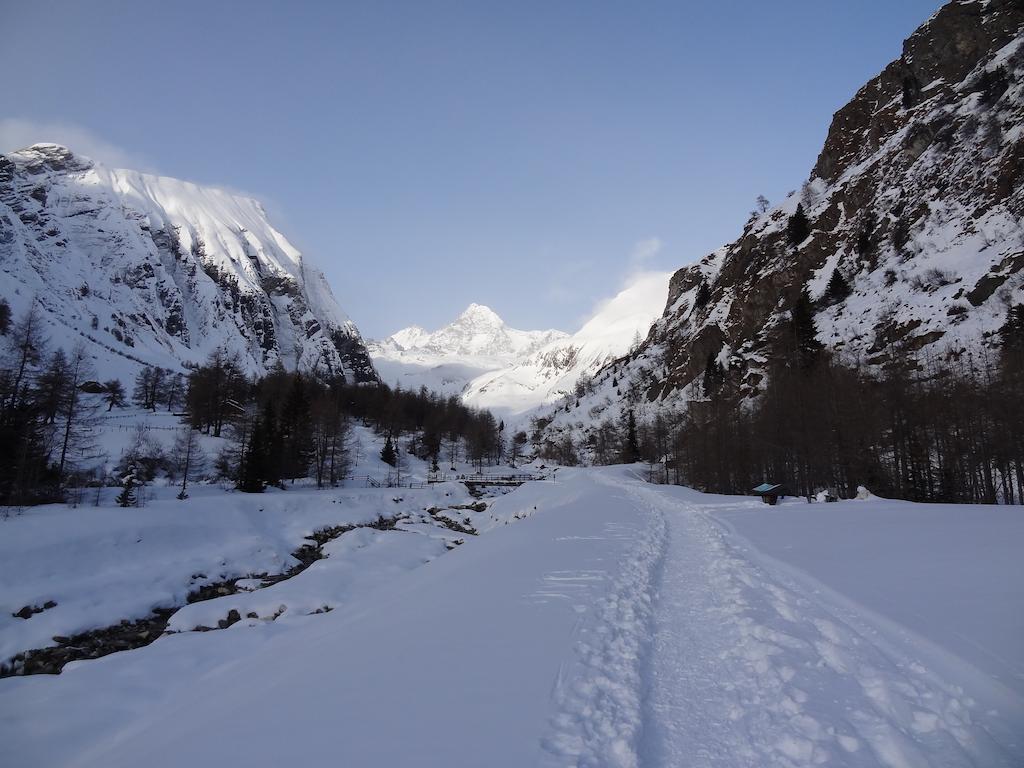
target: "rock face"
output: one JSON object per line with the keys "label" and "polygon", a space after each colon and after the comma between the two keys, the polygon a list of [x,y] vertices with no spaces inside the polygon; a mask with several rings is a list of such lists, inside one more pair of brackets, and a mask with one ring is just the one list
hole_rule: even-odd
{"label": "rock face", "polygon": [[0,292],[18,316],[35,300],[43,313],[51,345],[67,347],[84,340],[104,376],[131,376],[141,363],[176,369],[203,361],[214,348],[224,347],[239,356],[250,373],[262,373],[279,361],[358,382],[377,381],[376,373],[355,325],[338,306],[322,274],[270,224],[261,205],[255,200],[178,180],[130,171],[108,169],[55,144],[40,144],[0,157]]}
{"label": "rock face", "polygon": [[[834,117],[826,142],[806,185],[779,205],[751,218],[737,240],[672,276],[666,310],[627,369],[649,402],[685,396],[688,386],[703,373],[709,355],[716,356],[746,393],[755,393],[772,341],[805,285],[815,301],[819,339],[842,355],[868,365],[882,364],[890,354],[941,353],[988,340],[1005,317],[1007,305],[1024,300],[1024,124],[1024,4],[1011,0],[954,0],[936,13],[905,42],[902,56],[869,82]],[[845,300],[826,296],[826,286],[836,269],[853,291]],[[788,224],[800,204],[810,229],[798,244]]]}

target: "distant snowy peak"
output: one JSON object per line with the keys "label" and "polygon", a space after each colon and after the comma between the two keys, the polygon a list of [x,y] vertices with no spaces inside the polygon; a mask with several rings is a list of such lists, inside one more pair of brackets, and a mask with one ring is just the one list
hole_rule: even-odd
{"label": "distant snowy peak", "polygon": [[400,350],[405,350],[414,348],[422,344],[425,338],[429,337],[429,332],[418,326],[411,326],[401,330],[384,340],[385,343],[390,343]]}
{"label": "distant snowy peak", "polygon": [[0,268],[5,273],[0,292],[20,314],[35,300],[43,312],[53,346],[67,346],[84,339],[107,374],[129,375],[141,364],[178,368],[201,362],[214,348],[223,347],[238,355],[249,372],[260,373],[280,362],[364,382],[377,378],[357,328],[338,305],[322,274],[270,224],[260,202],[222,190],[134,171],[107,168],[56,144],[38,144],[0,157]]}
{"label": "distant snowy peak", "polygon": [[522,357],[530,354],[552,342],[567,336],[558,330],[524,331],[508,327],[500,316],[488,307],[473,302],[453,322],[431,333],[418,325],[407,327],[380,341],[370,342],[369,349],[377,369],[385,381],[409,389],[426,388],[449,396],[461,394],[471,380],[483,374],[509,367]]}
{"label": "distant snowy peak", "polygon": [[651,272],[634,276],[620,293],[599,305],[592,316],[576,333],[553,340],[518,359],[509,367],[479,376],[468,385],[463,395],[464,403],[506,414],[515,415],[558,401],[574,392],[600,369],[625,355],[647,335],[652,325],[665,309],[671,273]]}
{"label": "distant snowy peak", "polygon": [[373,345],[373,353],[384,355],[406,354],[466,358],[504,358],[509,359],[532,352],[553,340],[566,337],[565,333],[556,330],[524,331],[511,328],[490,308],[473,302],[451,323],[433,332],[429,332],[418,326],[410,326]]}

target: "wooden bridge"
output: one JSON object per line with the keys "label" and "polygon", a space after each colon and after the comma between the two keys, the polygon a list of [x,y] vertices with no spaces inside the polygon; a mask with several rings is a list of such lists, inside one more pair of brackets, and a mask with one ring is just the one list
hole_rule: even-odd
{"label": "wooden bridge", "polygon": [[461,482],[471,488],[481,486],[519,486],[526,482],[548,480],[547,476],[528,474],[473,474],[451,475],[439,473],[433,473],[427,477],[429,483],[445,482],[450,481]]}

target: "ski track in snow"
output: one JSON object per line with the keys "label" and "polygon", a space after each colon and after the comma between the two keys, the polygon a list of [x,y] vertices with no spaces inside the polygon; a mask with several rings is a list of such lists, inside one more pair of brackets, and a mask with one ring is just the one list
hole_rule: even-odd
{"label": "ski track in snow", "polygon": [[741,553],[731,536],[698,505],[673,499],[664,491],[637,487],[634,491],[663,508],[670,535],[661,580],[655,600],[653,645],[647,676],[649,682],[641,765],[741,766],[746,765],[801,766],[828,765],[909,768],[920,766],[1010,766],[1015,762],[972,718],[973,701],[958,688],[945,683],[919,663],[873,641],[871,632],[850,625],[815,595],[777,578]]}
{"label": "ski track in snow", "polygon": [[[741,545],[701,505],[672,497],[671,492],[631,480],[617,487],[600,478],[637,510],[636,528],[609,526],[606,534],[636,537],[632,553],[590,615],[582,616],[577,628],[576,660],[560,673],[553,696],[557,714],[552,718],[540,765],[588,768],[638,768],[642,766],[884,766],[888,768],[923,768],[927,766],[1009,766],[1018,764],[973,716],[976,703],[959,688],[943,681],[920,661],[904,656],[869,626],[827,603],[820,593],[776,575],[745,554]],[[601,573],[550,573],[534,598],[574,600],[574,591],[601,581]]]}
{"label": "ski track in snow", "polygon": [[[541,741],[545,752],[540,765],[559,766],[634,768],[638,767],[637,747],[642,721],[642,662],[649,641],[652,617],[652,592],[658,566],[663,556],[666,537],[664,517],[655,505],[637,508],[638,516],[635,524],[610,523],[606,528],[607,537],[636,537],[637,541],[605,595],[595,603],[592,614],[577,625],[576,667],[559,675],[554,696],[558,713],[552,718],[550,734]],[[597,475],[599,482],[606,484],[610,495],[621,493],[621,486]],[[577,579],[593,580],[593,573],[576,574]],[[560,574],[551,574],[546,579],[561,579]],[[586,610],[581,604],[578,609],[581,613]]]}
{"label": "ski track in snow", "polygon": [[[802,768],[816,766],[903,768],[1024,765],[1019,697],[958,657],[865,607],[736,534],[730,522],[760,508],[757,502],[644,483],[629,467],[563,471],[554,482],[529,484],[499,499],[480,519],[498,529],[441,558],[443,543],[404,541],[408,533],[348,533],[328,546],[331,557],[268,589],[196,604],[190,623],[213,622],[227,607],[284,589],[269,605],[288,604],[290,610],[275,622],[243,621],[222,632],[180,632],[140,649],[72,665],[61,675],[5,679],[0,702],[0,765],[124,767],[145,759],[158,766],[317,764],[328,754],[347,765],[585,768]],[[267,494],[253,519],[272,553],[323,522],[360,519],[396,502],[390,495],[351,490],[352,511],[319,509],[314,497]],[[1019,574],[998,559],[963,593],[987,600],[986,586]],[[196,557],[208,551],[187,537],[162,542]],[[226,507],[211,534],[238,528]],[[409,495],[399,510],[418,514],[425,497]],[[1016,592],[1011,589],[993,604],[1006,613]],[[317,617],[304,614],[326,603],[341,609]],[[799,534],[794,507],[784,529]],[[28,527],[21,538],[32,542],[43,530]],[[22,528],[34,520],[26,516],[7,523]],[[452,491],[433,487],[439,503]],[[1003,525],[1001,533],[1015,537],[1019,528]]]}

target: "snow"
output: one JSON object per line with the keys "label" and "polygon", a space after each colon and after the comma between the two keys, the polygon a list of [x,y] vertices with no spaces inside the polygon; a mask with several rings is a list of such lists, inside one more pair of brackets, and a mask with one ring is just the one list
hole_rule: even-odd
{"label": "snow", "polygon": [[564,339],[553,341],[505,369],[484,374],[469,383],[462,398],[465,403],[506,415],[521,415],[528,411],[553,403],[572,391],[577,381],[594,374],[605,365],[627,353],[638,337],[645,338],[652,324],[665,309],[671,272],[644,272],[633,276],[624,289],[615,296],[600,303],[589,320],[575,333]]}
{"label": "snow", "polygon": [[[1024,611],[1005,609],[1012,604],[1024,605],[1024,564],[1020,556],[1020,542],[1024,540],[1024,518],[1019,507],[1006,506],[935,504],[924,505],[874,498],[872,502],[842,501],[825,506],[797,503],[765,508],[739,505],[716,515],[742,537],[755,542],[760,553],[798,568],[844,596],[942,647],[947,652],[967,662],[993,680],[1024,698]],[[871,568],[865,568],[865,558],[871,559]]]}
{"label": "snow", "polygon": [[564,338],[568,335],[558,330],[526,331],[511,328],[489,307],[472,303],[451,323],[431,333],[416,325],[399,330],[384,340],[369,342],[369,350],[378,371],[384,381],[403,388],[417,390],[422,386],[445,395],[460,395],[470,381],[485,373],[506,368],[517,360],[556,340]]}
{"label": "snow", "polygon": [[[97,507],[94,489],[86,490],[78,508],[61,504],[14,510],[0,525],[0,664],[21,651],[55,645],[52,639],[149,615],[153,608],[183,605],[189,593],[202,586],[252,574],[284,572],[299,562],[290,555],[316,530],[341,525],[362,525],[384,517],[405,517],[401,529],[419,533],[401,547],[366,538],[378,531],[352,531],[344,541],[325,544],[324,553],[340,548],[343,558],[320,562],[297,577],[250,594],[192,604],[173,616],[170,629],[214,625],[233,608],[267,617],[283,605],[290,606],[289,618],[341,601],[351,586],[337,581],[350,577],[346,569],[377,552],[389,553],[380,569],[412,567],[444,552],[446,542],[463,536],[435,525],[424,511],[429,507],[445,508],[474,501],[462,484],[446,483],[415,490],[365,487],[367,476],[384,485],[393,470],[378,458],[383,439],[361,425],[354,425],[348,444],[354,461],[347,487],[318,490],[303,481],[285,491],[270,488],[261,495],[242,494],[224,486],[191,483],[188,500],[177,500],[178,483],[146,485],[137,490],[143,506],[124,509],[113,505],[117,488],[103,488]],[[114,464],[139,427],[166,450],[182,427],[172,414],[131,411],[102,421],[96,440]],[[428,468],[419,458],[405,455],[405,480],[425,482]],[[446,513],[457,518],[472,517],[474,528],[485,529],[503,521],[488,514],[461,510]],[[50,600],[58,604],[26,621],[11,615],[25,606],[41,606]],[[227,441],[200,435],[205,452],[212,459]],[[468,465],[458,464],[457,472],[470,473]]]}
{"label": "snow", "polygon": [[643,338],[665,309],[671,272],[644,272],[632,275],[618,295],[598,303],[589,319],[571,336],[558,331],[520,331],[509,328],[491,309],[473,303],[451,324],[431,333],[415,325],[401,330],[386,339],[368,344],[370,353],[383,380],[410,389],[426,388],[448,395],[458,395],[466,405],[489,410],[513,424],[526,423],[529,413],[555,402],[573,391],[578,381],[589,378],[608,363],[626,354],[638,337]]}
{"label": "snow", "polygon": [[[2,156],[13,166],[13,180],[0,199],[0,225],[12,233],[0,246],[4,277],[0,291],[18,317],[36,300],[42,309],[50,344],[67,348],[84,340],[104,375],[129,381],[143,363],[179,370],[188,364],[203,362],[212,350],[222,346],[239,355],[247,371],[262,374],[277,360],[307,368],[344,365],[329,336],[333,330],[359,340],[359,331],[337,303],[324,277],[270,222],[259,201],[214,187],[128,170],[107,168],[58,145],[39,144]],[[215,267],[237,284],[237,295],[217,283],[203,270]],[[239,296],[251,299],[251,309],[239,306]]]}
{"label": "snow", "polygon": [[[429,766],[753,766],[1012,766],[1024,760],[1024,702],[1020,673],[1024,663],[1020,606],[1024,585],[1022,508],[927,506],[876,499],[830,504],[786,503],[771,509],[756,499],[704,495],[685,488],[647,485],[633,467],[557,471],[555,482],[531,483],[495,500],[486,514],[492,529],[447,552],[414,531],[353,531],[330,543],[330,555],[286,583],[190,606],[205,621],[257,599],[288,604],[279,619],[244,620],[223,631],[168,634],[145,648],[71,665],[60,675],[0,679],[0,763],[30,766],[125,766],[143,759],[155,766],[322,764]],[[303,506],[327,516],[373,507],[365,497],[343,506],[311,493]],[[320,599],[330,598],[334,611],[306,615]],[[55,571],[64,551],[39,550]]]}
{"label": "snow", "polygon": [[[156,489],[164,497],[149,501],[144,508],[45,506],[3,520],[0,541],[0,656],[5,660],[20,651],[53,645],[51,638],[118,623],[121,619],[147,616],[152,608],[182,605],[188,593],[203,585],[257,573],[279,574],[298,563],[291,555],[313,531],[330,526],[366,523],[401,513],[421,517],[425,508],[472,501],[461,486],[437,485],[395,503],[395,490],[350,488],[318,492],[314,490],[272,491],[257,497],[210,487],[193,487],[186,502],[173,498],[175,488]],[[221,610],[220,600],[193,604],[175,616],[172,628],[214,624],[235,606],[267,616],[282,604],[293,605],[293,613],[332,604],[346,585],[311,586],[310,581],[338,579],[331,567],[311,570],[304,585],[286,581],[256,593],[241,595]],[[400,550],[365,540],[361,531],[344,542],[346,556],[364,548],[392,551],[396,563],[428,559],[444,551],[443,539],[416,535],[417,546]],[[58,605],[26,620],[12,616],[25,605],[40,605],[52,600]],[[209,610],[219,614],[209,621]]]}

